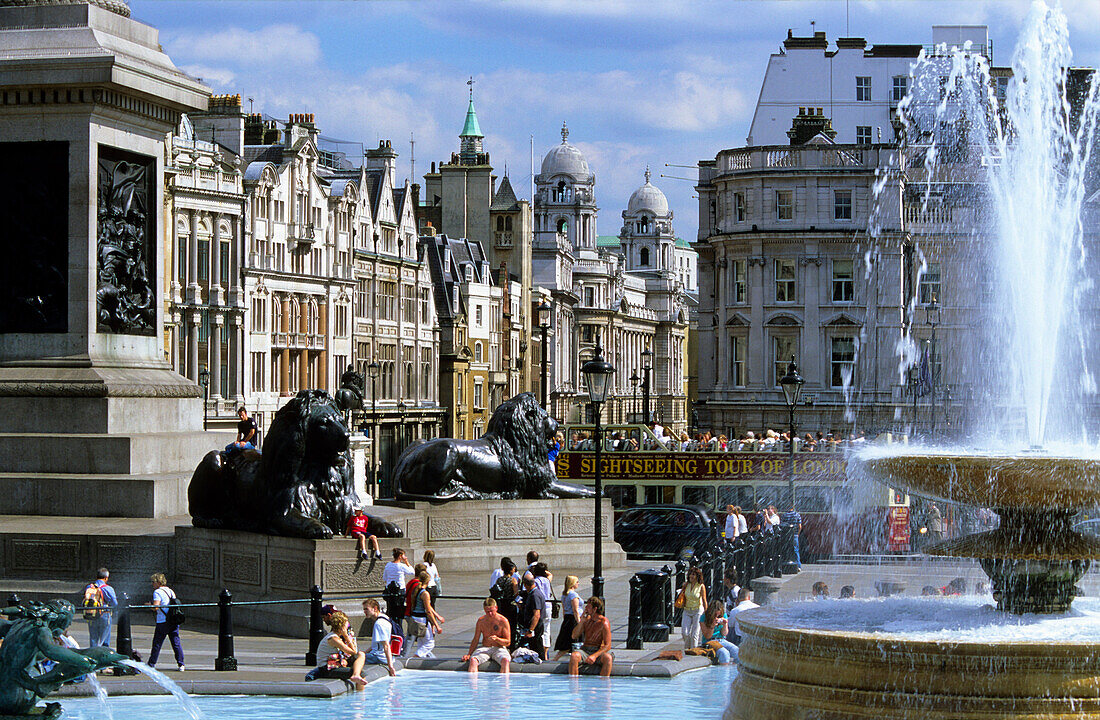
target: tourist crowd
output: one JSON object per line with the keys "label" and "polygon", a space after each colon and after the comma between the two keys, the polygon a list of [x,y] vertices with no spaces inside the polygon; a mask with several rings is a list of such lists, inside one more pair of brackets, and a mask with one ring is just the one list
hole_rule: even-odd
{"label": "tourist crowd", "polygon": [[[789,432],[767,429],[759,433],[748,431],[739,438],[729,438],[723,434],[716,435],[707,430],[690,434],[685,430],[677,430],[664,427],[657,423],[650,423],[651,436],[638,430],[610,430],[603,435],[603,449],[609,452],[662,450],[676,452],[789,452],[791,440]],[[794,436],[794,451],[799,452],[839,452],[845,447],[865,443],[863,433],[850,433],[846,438],[836,434],[819,431]],[[571,432],[567,449],[577,451],[594,450],[596,440],[586,431]],[[551,454],[551,462],[555,459],[557,452],[566,447],[564,437],[559,433]]]}

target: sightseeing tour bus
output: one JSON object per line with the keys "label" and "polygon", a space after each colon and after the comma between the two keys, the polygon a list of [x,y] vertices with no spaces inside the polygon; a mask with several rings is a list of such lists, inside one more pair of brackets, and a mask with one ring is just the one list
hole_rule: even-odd
{"label": "sightseeing tour bus", "polygon": [[[786,510],[791,457],[784,451],[702,449],[682,452],[676,442],[671,450],[660,442],[646,425],[613,425],[602,427],[601,476],[605,497],[610,498],[617,512],[636,505],[674,503],[701,505],[716,511],[720,518],[729,505],[739,506],[749,519],[758,507],[775,504],[781,513]],[[877,484],[854,493],[847,480],[845,454],[841,450],[802,452],[795,451],[793,462],[796,507],[803,519],[801,552],[804,559],[838,554],[909,550],[909,495]],[[555,462],[558,479],[591,486],[594,482],[595,457],[592,425],[577,425],[563,427],[566,443]]]}

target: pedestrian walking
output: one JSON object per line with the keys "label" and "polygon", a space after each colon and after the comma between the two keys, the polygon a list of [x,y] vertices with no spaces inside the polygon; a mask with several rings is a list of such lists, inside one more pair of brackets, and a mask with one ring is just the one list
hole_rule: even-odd
{"label": "pedestrian walking", "polygon": [[163,642],[167,638],[170,642],[179,672],[185,671],[184,654],[179,633],[179,626],[182,613],[178,607],[178,599],[172,589],[167,584],[167,580],[164,574],[156,573],[150,579],[153,586],[153,595],[152,604],[155,608],[156,622],[148,663],[149,667],[155,667]]}
{"label": "pedestrian walking", "polygon": [[112,609],[117,606],[117,597],[113,588],[108,584],[109,578],[109,571],[105,568],[99,568],[97,572],[97,579],[85,588],[82,602],[83,616],[88,625],[89,633],[89,647],[110,647],[110,629],[112,621]]}

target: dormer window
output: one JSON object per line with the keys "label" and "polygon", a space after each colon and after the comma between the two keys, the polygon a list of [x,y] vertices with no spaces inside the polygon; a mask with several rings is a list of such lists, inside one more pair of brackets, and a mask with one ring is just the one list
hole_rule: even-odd
{"label": "dormer window", "polygon": [[469,283],[473,283],[473,266],[467,263],[464,267],[464,272],[465,282]]}

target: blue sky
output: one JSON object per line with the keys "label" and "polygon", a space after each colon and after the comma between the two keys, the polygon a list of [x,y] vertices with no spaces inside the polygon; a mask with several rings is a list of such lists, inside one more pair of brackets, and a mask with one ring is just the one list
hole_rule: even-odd
{"label": "blue sky", "polygon": [[[285,119],[290,112],[312,112],[323,135],[375,145],[380,138],[390,139],[399,153],[399,177],[409,176],[409,137],[416,136],[416,175],[455,151],[465,115],[468,76],[475,78],[475,100],[486,147],[499,176],[506,165],[518,195],[529,198],[529,138],[534,136],[536,170],[545,152],[558,141],[562,121],[568,121],[571,141],[584,151],[596,176],[600,234],[617,234],[629,194],[642,183],[647,162],[674,210],[677,235],[695,239],[698,210],[691,183],[658,175],[693,176],[693,170],[663,165],[690,165],[725,148],[743,144],[769,55],[778,49],[789,27],[802,36],[811,33],[811,21],[831,39],[849,33],[875,43],[928,43],[932,24],[988,24],[998,64],[1006,64],[1029,3],[958,0],[719,2],[704,0],[562,0],[278,1],[130,0],[133,16],[160,29],[162,45],[178,66],[208,83],[215,91],[252,97],[255,110]],[[1100,65],[1100,0],[1065,0],[1076,65]]]}

